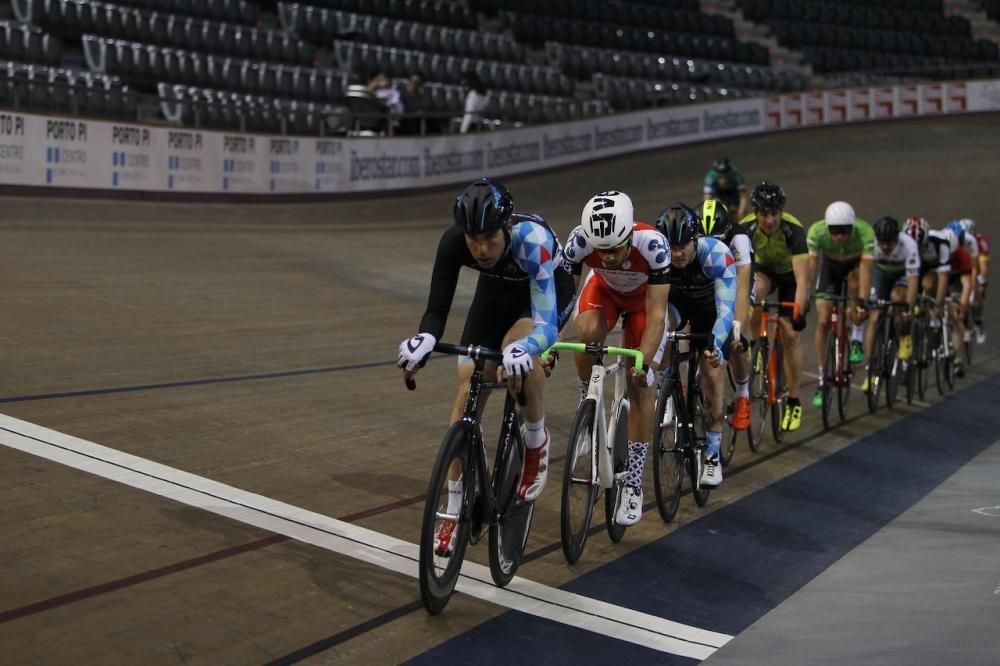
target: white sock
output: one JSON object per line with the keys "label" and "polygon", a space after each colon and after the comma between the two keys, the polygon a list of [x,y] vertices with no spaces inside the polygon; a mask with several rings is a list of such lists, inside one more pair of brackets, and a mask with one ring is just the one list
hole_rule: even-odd
{"label": "white sock", "polygon": [[580,399],[581,401],[587,397],[589,390],[589,380],[579,379],[578,377],[577,382],[577,386],[580,393]]}
{"label": "white sock", "polygon": [[453,481],[448,479],[448,504],[447,513],[457,515],[461,509],[461,505],[463,488],[463,484],[462,480]]}
{"label": "white sock", "polygon": [[864,324],[858,325],[852,324],[851,339],[852,342],[863,342],[864,332]]}
{"label": "white sock", "polygon": [[742,380],[736,380],[736,397],[740,397],[749,398],[749,377],[747,377]]}
{"label": "white sock", "polygon": [[547,441],[544,424],[544,417],[536,422],[525,422],[526,429],[525,440],[525,444],[528,449],[537,449],[543,446]]}
{"label": "white sock", "polygon": [[824,369],[823,366],[819,366],[818,371],[818,386],[823,386]]}

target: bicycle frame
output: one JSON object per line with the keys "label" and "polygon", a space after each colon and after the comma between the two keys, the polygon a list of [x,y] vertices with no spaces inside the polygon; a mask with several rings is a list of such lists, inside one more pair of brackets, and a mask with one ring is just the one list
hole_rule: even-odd
{"label": "bicycle frame", "polygon": [[[627,392],[626,366],[623,359],[610,366],[604,366],[604,357],[609,354],[633,359],[637,371],[643,367],[643,353],[636,350],[617,347],[609,347],[596,343],[575,343],[557,342],[550,349],[563,350],[590,354],[594,357],[587,397],[596,400],[596,414],[600,416],[596,421],[591,448],[592,456],[591,483],[599,483],[602,488],[609,489],[614,485],[613,444],[615,439],[618,416],[621,410],[629,407]],[[614,374],[614,396],[610,424],[605,420],[604,391],[604,381],[608,374]]]}
{"label": "bicycle frame", "polygon": [[793,308],[793,318],[799,317],[799,307],[797,303],[791,302],[770,302],[764,301],[757,305],[761,312],[757,339],[763,339],[768,346],[768,387],[767,400],[769,405],[773,406],[779,402],[780,397],[777,393],[777,387],[779,383],[778,370],[778,346],[784,347],[784,341],[781,328],[776,321],[773,345],[769,343],[768,327],[772,317],[769,310],[783,308]]}

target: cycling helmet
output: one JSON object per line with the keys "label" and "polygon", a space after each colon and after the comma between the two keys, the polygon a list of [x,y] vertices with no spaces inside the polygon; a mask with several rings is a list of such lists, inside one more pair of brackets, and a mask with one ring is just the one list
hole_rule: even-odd
{"label": "cycling helmet", "polygon": [[873,225],[877,241],[884,243],[897,242],[900,231],[900,224],[895,218],[888,216],[884,216],[875,221]]}
{"label": "cycling helmet", "polygon": [[926,241],[929,225],[926,219],[918,216],[912,216],[906,220],[904,227],[904,231],[918,243],[922,247]]}
{"label": "cycling helmet", "polygon": [[505,224],[510,218],[513,211],[513,203],[511,195],[504,186],[484,177],[469,185],[456,199],[453,211],[455,222],[467,235],[491,233]]}
{"label": "cycling helmet", "polygon": [[671,246],[685,245],[697,236],[700,226],[700,222],[696,212],[682,203],[675,203],[660,214],[656,222],[656,227],[667,239]]}
{"label": "cycling helmet", "polygon": [[726,207],[720,202],[714,199],[708,199],[703,202],[701,210],[700,221],[700,229],[703,235],[719,238],[725,237],[732,227],[732,223],[729,217]]}
{"label": "cycling helmet", "polygon": [[786,197],[782,188],[774,183],[768,181],[764,181],[755,187],[751,195],[751,204],[754,211],[775,211],[783,209],[786,202]]}
{"label": "cycling helmet", "polygon": [[852,227],[855,220],[855,212],[852,206],[846,202],[840,201],[835,201],[828,206],[825,212],[824,219],[829,227]]}
{"label": "cycling helmet", "polygon": [[729,172],[731,168],[731,165],[728,157],[722,157],[715,160],[713,164],[713,169],[721,174]]}
{"label": "cycling helmet", "polygon": [[959,238],[952,228],[947,227],[940,232],[948,243],[950,252],[953,253],[958,249],[959,243]]}
{"label": "cycling helmet", "polygon": [[581,216],[581,228],[584,238],[591,247],[600,250],[610,249],[623,243],[632,232],[634,221],[634,209],[630,198],[626,194],[616,191],[606,191],[595,196],[586,203]]}
{"label": "cycling helmet", "polygon": [[965,232],[974,235],[975,233],[975,223],[973,219],[968,218],[964,218],[958,221]]}
{"label": "cycling helmet", "polygon": [[965,232],[965,230],[959,220],[952,220],[947,223],[946,228],[952,230],[958,240],[959,243],[962,243]]}

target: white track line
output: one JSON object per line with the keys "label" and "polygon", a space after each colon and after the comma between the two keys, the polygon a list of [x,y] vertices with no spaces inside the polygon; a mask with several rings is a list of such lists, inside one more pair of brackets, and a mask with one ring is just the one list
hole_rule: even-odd
{"label": "white track line", "polygon": [[[932,404],[915,399],[910,404],[925,407],[930,407]],[[802,375],[817,379],[819,379],[819,375],[814,373],[803,371]],[[862,389],[861,385],[857,384],[852,384],[852,386],[860,392]],[[905,393],[902,397],[898,397],[897,400],[905,404]]]}
{"label": "white track line", "polygon": [[[409,576],[418,577],[418,546],[389,536],[217,482],[30,423],[0,414],[0,444],[130,486]],[[668,653],[704,660],[730,640],[733,636],[704,630],[547,586],[517,577],[504,589],[494,587],[488,567],[465,561],[457,589],[464,593],[505,607]]]}

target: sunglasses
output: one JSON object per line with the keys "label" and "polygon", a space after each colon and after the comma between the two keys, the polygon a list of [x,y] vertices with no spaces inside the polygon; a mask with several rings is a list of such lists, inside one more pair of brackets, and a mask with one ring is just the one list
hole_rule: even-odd
{"label": "sunglasses", "polygon": [[849,235],[852,231],[852,227],[834,226],[828,227],[830,235],[836,235],[840,236],[845,235]]}
{"label": "sunglasses", "polygon": [[762,215],[779,215],[782,209],[772,208],[768,208],[766,209],[756,209],[756,212]]}

